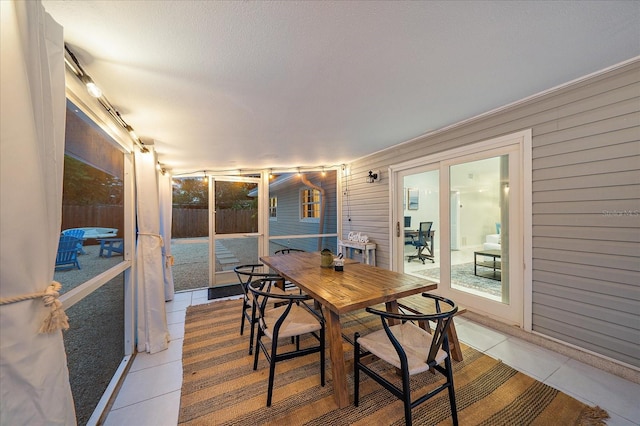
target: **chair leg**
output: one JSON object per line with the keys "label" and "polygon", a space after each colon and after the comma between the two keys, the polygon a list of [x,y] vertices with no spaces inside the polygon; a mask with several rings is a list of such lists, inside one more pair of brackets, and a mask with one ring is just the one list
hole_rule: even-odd
{"label": "chair leg", "polygon": [[253,370],[257,370],[258,358],[261,346],[261,342],[262,330],[260,327],[258,327],[255,346],[256,348],[255,352]]}
{"label": "chair leg", "polygon": [[360,337],[359,333],[355,333],[354,338],[354,404],[357,408],[359,404],[359,374],[360,352],[360,346],[358,342],[359,337]]}
{"label": "chair leg", "polygon": [[447,373],[447,381],[449,382],[449,386],[448,391],[452,416],[453,425],[456,426],[458,425],[457,407],[455,396],[455,393],[453,379],[453,371],[450,356],[445,359],[445,366]]}
{"label": "chair leg", "polygon": [[273,338],[272,343],[270,360],[269,375],[268,389],[267,400],[267,407],[271,406],[273,390],[275,371],[276,360],[277,354],[277,338]]}
{"label": "chair leg", "polygon": [[240,334],[242,337],[244,330],[245,316],[246,310],[248,307],[246,301],[244,301],[243,304],[243,306],[241,314],[241,323]]}
{"label": "chair leg", "polygon": [[324,324],[320,331],[320,353],[321,373],[321,386],[325,387],[325,331]]}
{"label": "chair leg", "polygon": [[[248,321],[251,328],[250,332],[249,355],[251,355],[253,350],[253,345],[255,333],[255,324],[257,323],[256,314],[256,306],[254,302],[252,305],[251,318],[251,319],[252,320]],[[256,350],[257,348],[257,343],[256,345]]]}
{"label": "chair leg", "polygon": [[407,369],[403,373],[402,381],[403,391],[403,397],[405,416],[405,424],[408,426],[412,425],[412,419],[411,394],[409,376]]}

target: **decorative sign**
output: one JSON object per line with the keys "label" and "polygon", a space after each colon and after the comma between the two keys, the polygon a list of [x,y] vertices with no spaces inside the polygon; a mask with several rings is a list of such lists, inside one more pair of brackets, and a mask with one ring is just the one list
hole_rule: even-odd
{"label": "decorative sign", "polygon": [[367,243],[369,242],[369,238],[367,235],[363,234],[360,232],[355,232],[351,231],[350,233],[349,231],[348,238],[347,236],[348,241],[362,243]]}

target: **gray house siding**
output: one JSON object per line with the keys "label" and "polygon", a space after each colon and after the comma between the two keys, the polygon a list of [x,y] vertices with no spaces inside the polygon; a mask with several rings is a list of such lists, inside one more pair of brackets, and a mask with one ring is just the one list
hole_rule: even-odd
{"label": "gray house siding", "polygon": [[532,200],[533,306],[532,329],[537,332],[640,368],[640,61],[634,61],[617,68],[430,135],[425,136],[350,163],[350,176],[343,208],[343,235],[350,230],[364,231],[377,243],[377,262],[383,266],[390,266],[389,181],[385,172],[382,180],[374,184],[365,183],[365,177],[371,169],[387,170],[388,166],[527,129],[532,129],[533,141]]}
{"label": "gray house siding", "polygon": [[[336,194],[337,184],[335,171],[327,171],[324,177],[321,172],[305,172],[305,176],[312,184],[321,187],[325,190],[325,219],[322,231],[319,222],[306,222],[301,220],[300,203],[300,190],[309,188],[294,175],[284,183],[270,188],[270,197],[277,197],[277,219],[269,221],[269,233],[271,237],[291,235],[336,233],[337,223],[337,199]],[[277,244],[283,244],[289,247],[301,249],[308,251],[318,251],[318,238],[312,238],[298,239],[276,240]],[[327,246],[335,252],[335,238],[323,238],[322,247]]]}

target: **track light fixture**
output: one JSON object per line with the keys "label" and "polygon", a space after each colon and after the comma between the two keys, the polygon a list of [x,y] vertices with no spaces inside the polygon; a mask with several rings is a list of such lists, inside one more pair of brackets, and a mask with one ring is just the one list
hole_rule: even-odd
{"label": "track light fixture", "polygon": [[93,81],[86,73],[81,76],[81,80],[85,85],[89,94],[93,97],[96,98],[100,98],[102,95],[102,91]]}
{"label": "track light fixture", "polygon": [[138,139],[138,137],[134,130],[131,126],[127,124],[126,126],[125,124],[125,128],[131,137],[133,139],[137,141]]}
{"label": "track light fixture", "polygon": [[[64,59],[67,66],[86,87],[90,95],[98,100],[98,101],[105,109],[129,134],[133,140],[140,148],[143,153],[149,152],[149,149],[145,146],[134,132],[132,127],[126,123],[119,113],[108,100],[101,90],[83,68],[74,54],[70,49],[66,43],[64,46],[67,54]],[[66,57],[69,56],[70,60]]]}

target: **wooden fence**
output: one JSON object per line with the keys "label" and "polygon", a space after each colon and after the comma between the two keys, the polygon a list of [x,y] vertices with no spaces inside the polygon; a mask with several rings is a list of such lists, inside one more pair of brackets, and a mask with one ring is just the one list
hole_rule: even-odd
{"label": "wooden fence", "polygon": [[[172,220],[172,238],[183,238],[204,237],[208,236],[208,209],[196,209],[174,208]],[[218,210],[216,214],[216,232],[220,234],[252,232],[257,232],[257,210],[238,210],[226,209],[224,210]]]}
{"label": "wooden fence", "polygon": [[[62,211],[62,223],[61,230],[72,228],[89,227],[97,227],[114,228],[118,229],[118,236],[122,238],[124,227],[124,209],[122,205],[64,205]],[[92,241],[88,241],[89,244],[96,243]]]}
{"label": "wooden fence", "polygon": [[[71,228],[86,227],[102,227],[115,228],[119,230],[118,236],[122,237],[124,226],[124,211],[123,206],[105,205],[63,205],[62,230]],[[172,238],[185,238],[204,237],[208,236],[208,209],[198,209],[174,208],[172,215]],[[257,232],[257,210],[237,210],[227,209],[218,211],[216,215],[216,231],[223,234],[232,233]]]}

